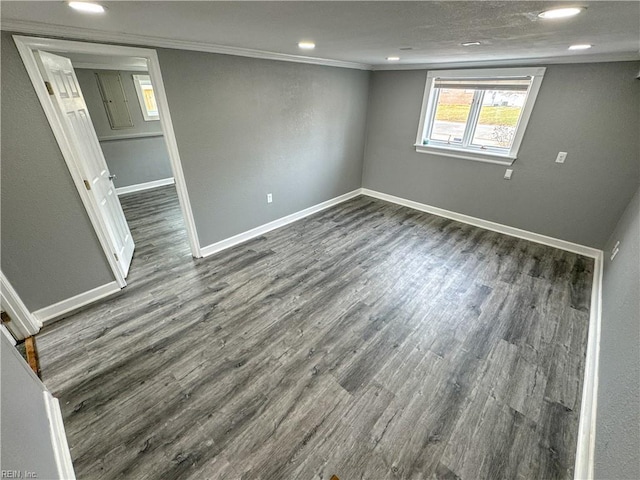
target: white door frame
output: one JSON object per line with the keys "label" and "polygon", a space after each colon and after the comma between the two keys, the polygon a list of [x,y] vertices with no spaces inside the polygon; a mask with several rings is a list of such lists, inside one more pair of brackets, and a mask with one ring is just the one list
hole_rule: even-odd
{"label": "white door frame", "polygon": [[17,340],[21,340],[30,336],[37,334],[43,325],[28,309],[1,270],[0,273],[0,307],[9,314],[11,321],[6,324],[11,333]]}
{"label": "white door frame", "polygon": [[79,166],[74,158],[74,151],[63,127],[63,123],[47,90],[33,51],[42,50],[61,54],[68,53],[78,53],[124,57],[134,57],[143,58],[147,61],[149,74],[151,78],[160,115],[160,121],[173,172],[177,192],[186,228],[192,256],[198,259],[202,256],[196,228],[182,167],[156,51],[152,49],[33,37],[14,35],[13,37],[21,57],[62,153],[75,185],[102,247],[117,283],[121,288],[127,285],[115,260],[106,224],[100,213],[94,198],[86,190]]}

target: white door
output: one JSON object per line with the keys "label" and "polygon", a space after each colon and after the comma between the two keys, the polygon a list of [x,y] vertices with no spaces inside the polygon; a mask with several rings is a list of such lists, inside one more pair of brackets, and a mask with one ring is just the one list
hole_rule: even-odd
{"label": "white door", "polygon": [[75,154],[76,163],[85,180],[85,185],[94,199],[107,230],[114,256],[124,279],[128,273],[135,246],[105,160],[70,59],[39,50],[36,54],[39,59],[40,70],[48,86],[49,93],[54,96],[62,114],[64,128]]}

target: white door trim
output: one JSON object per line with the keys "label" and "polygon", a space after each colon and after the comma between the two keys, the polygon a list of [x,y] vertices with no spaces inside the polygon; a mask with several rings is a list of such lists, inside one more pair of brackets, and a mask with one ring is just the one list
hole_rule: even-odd
{"label": "white door trim", "polygon": [[87,193],[79,167],[74,158],[74,152],[65,133],[62,122],[48,93],[34,55],[35,50],[42,50],[60,54],[69,53],[80,53],[126,57],[141,57],[146,59],[160,114],[160,121],[174,176],[179,200],[185,223],[192,256],[197,258],[201,257],[200,248],[195,224],[183,172],[157,55],[155,50],[142,48],[100,44],[14,35],[13,37],[23,62],[60,148],[77,190],[100,242],[117,284],[122,288],[126,283],[115,260],[106,225],[92,196]]}
{"label": "white door trim", "polygon": [[3,336],[14,346],[17,344],[16,340],[12,334],[10,332],[4,325],[0,325],[0,330]]}
{"label": "white door trim", "polygon": [[0,294],[2,309],[7,312],[11,319],[6,325],[16,339],[20,340],[38,333],[43,324],[29,311],[5,276],[0,270]]}

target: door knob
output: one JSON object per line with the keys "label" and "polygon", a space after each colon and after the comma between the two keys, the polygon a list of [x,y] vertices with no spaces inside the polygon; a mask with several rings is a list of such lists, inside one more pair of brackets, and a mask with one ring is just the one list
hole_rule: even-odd
{"label": "door knob", "polygon": [[108,178],[112,181],[118,177],[114,174],[110,174]]}

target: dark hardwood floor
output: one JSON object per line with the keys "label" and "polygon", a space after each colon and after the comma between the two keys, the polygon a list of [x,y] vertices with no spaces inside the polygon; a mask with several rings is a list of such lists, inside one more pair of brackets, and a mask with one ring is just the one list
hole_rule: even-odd
{"label": "dark hardwood floor", "polygon": [[191,259],[173,186],[121,197],[137,246],[127,287],[117,296],[44,328],[38,339],[43,380],[60,401],[78,479],[328,479],[335,474],[341,479],[539,479],[572,478],[585,356],[593,263],[590,259],[365,197],[357,198],[206,259]]}

